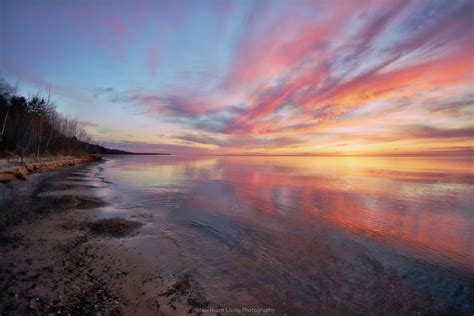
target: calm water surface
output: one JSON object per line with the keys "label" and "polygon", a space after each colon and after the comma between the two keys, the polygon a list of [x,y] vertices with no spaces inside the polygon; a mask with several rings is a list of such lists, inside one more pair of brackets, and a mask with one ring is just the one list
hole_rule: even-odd
{"label": "calm water surface", "polygon": [[128,156],[111,158],[101,166],[101,175],[111,188],[102,194],[114,205],[103,212],[110,216],[123,216],[137,219],[146,223],[139,235],[128,242],[130,246],[138,249],[151,259],[162,260],[173,273],[190,273],[217,307],[274,307],[278,314],[308,314],[326,312],[379,313],[429,311],[435,310],[471,314],[474,308],[474,215],[473,192],[474,176],[473,161],[469,159],[385,158],[245,157]]}

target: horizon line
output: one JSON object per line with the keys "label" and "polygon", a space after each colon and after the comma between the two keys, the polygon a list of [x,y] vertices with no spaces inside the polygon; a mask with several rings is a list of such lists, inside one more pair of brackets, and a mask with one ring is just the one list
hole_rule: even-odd
{"label": "horizon line", "polygon": [[328,154],[201,154],[179,153],[166,153],[140,152],[142,153],[135,152],[131,152],[128,154],[107,154],[110,155],[145,155],[168,156],[207,156],[230,157],[234,156],[239,157],[362,157],[371,158],[369,157],[378,158],[444,158],[474,158],[472,155],[468,154],[402,154],[398,155],[394,154],[388,154],[384,155],[376,154],[350,154],[346,155]]}

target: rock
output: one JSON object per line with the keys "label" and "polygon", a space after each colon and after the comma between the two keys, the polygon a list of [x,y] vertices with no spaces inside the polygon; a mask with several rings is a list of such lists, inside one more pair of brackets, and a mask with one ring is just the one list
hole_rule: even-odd
{"label": "rock", "polygon": [[26,174],[27,173],[21,172],[16,172],[14,173],[16,178],[17,179],[21,180],[25,180],[27,179]]}

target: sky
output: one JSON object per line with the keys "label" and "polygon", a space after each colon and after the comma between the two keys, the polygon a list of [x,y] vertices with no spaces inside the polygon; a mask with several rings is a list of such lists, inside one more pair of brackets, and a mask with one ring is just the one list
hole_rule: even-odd
{"label": "sky", "polygon": [[58,111],[80,120],[97,143],[110,147],[138,152],[164,152],[182,154],[349,155],[469,155],[474,152],[474,1],[367,1],[363,0],[211,1],[119,1],[1,0],[0,5],[0,77],[17,86],[22,94],[50,91]]}

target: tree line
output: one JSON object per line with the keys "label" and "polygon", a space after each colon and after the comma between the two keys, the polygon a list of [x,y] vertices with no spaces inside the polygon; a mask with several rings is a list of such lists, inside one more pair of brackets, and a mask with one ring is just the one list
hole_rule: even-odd
{"label": "tree line", "polygon": [[86,132],[82,124],[76,119],[69,118],[57,112],[55,104],[51,100],[49,91],[46,97],[38,93],[27,97],[17,94],[17,88],[8,83],[4,79],[0,79],[0,155],[16,155],[21,157],[22,162],[24,157],[30,156],[34,156],[38,157],[46,155],[80,155],[90,151],[90,146],[91,138]]}

